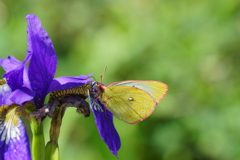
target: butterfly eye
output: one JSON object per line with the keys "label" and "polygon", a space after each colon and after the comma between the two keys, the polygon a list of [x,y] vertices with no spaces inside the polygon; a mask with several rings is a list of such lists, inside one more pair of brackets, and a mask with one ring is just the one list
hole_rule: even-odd
{"label": "butterfly eye", "polygon": [[105,89],[106,87],[100,83],[97,82],[96,87],[100,92],[105,92]]}
{"label": "butterfly eye", "polygon": [[131,97],[128,98],[129,101],[133,101],[133,98]]}
{"label": "butterfly eye", "polygon": [[100,86],[100,90],[101,92],[105,92],[105,86],[101,85]]}

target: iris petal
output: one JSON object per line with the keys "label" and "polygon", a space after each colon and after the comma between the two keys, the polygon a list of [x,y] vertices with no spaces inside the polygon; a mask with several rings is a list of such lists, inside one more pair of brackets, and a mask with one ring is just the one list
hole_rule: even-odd
{"label": "iris petal", "polygon": [[48,90],[48,94],[49,93],[56,90],[62,90],[71,88],[79,86],[84,85],[92,81],[92,79],[86,79],[88,78],[93,75],[91,74],[87,76],[83,75],[74,77],[60,77],[53,80]]}
{"label": "iris petal", "polygon": [[41,108],[43,105],[45,97],[47,94],[48,89],[52,81],[55,74],[57,62],[57,59],[56,54],[51,41],[47,33],[42,27],[40,21],[35,15],[31,14],[27,16],[26,17],[28,24],[28,44],[29,48],[28,49],[32,54],[31,61],[30,61],[28,73],[30,82],[31,82],[31,88],[33,91],[35,95],[34,101],[37,108]]}
{"label": "iris petal", "polygon": [[[5,121],[0,121],[0,159],[9,160],[17,159],[18,160],[31,160],[31,156],[30,152],[29,143],[28,137],[24,125],[20,119],[21,118],[13,117],[12,118]],[[16,122],[17,120],[17,124],[16,126]]]}
{"label": "iris petal", "polygon": [[36,15],[32,14],[30,14],[26,16],[26,19],[28,23],[28,27],[27,29],[28,35],[27,39],[28,43],[28,49],[30,53],[32,50],[32,45],[33,45],[31,40],[32,36],[37,35],[43,42],[44,43],[47,45],[48,45],[53,48],[53,46],[52,42],[47,33],[42,27],[41,23],[39,19]]}
{"label": "iris petal", "polygon": [[[19,61],[13,57],[9,56],[8,59],[3,58],[0,60],[0,64],[6,71],[6,72],[3,77],[5,77],[7,82],[7,84],[3,85],[0,86],[0,91],[1,97],[0,95],[1,101],[0,106],[4,104],[5,105],[9,105],[12,103],[21,104],[32,99],[34,95],[33,94],[29,88],[30,84],[27,73],[28,69],[25,65],[31,57],[31,53],[28,53],[24,61],[22,62]],[[3,92],[6,85],[10,87],[10,92],[7,93]],[[16,93],[20,93],[21,94],[16,94]]]}
{"label": "iris petal", "polygon": [[6,72],[7,72],[11,71],[15,69],[22,64],[22,62],[18,60],[14,57],[12,56],[8,56],[7,60],[6,58],[4,58],[0,59],[0,64]]}
{"label": "iris petal", "polygon": [[[11,102],[15,103],[16,104],[22,105],[24,102],[29,101],[33,99],[34,95],[31,90],[27,89],[29,88],[22,87],[22,88],[16,90],[11,93],[8,98],[10,101]],[[5,105],[10,105],[6,103],[5,103]]]}
{"label": "iris petal", "polygon": [[120,148],[121,146],[120,138],[114,126],[113,121],[113,116],[111,112],[109,112],[99,100],[100,99],[94,100],[93,97],[89,97],[90,101],[90,107],[94,115],[96,124],[101,138],[102,138],[107,145],[109,149],[111,152],[112,153],[117,156],[118,155],[117,152]]}
{"label": "iris petal", "polygon": [[55,52],[52,47],[50,47],[41,41],[41,39],[37,36],[32,36],[33,49],[33,53],[31,61],[29,65],[29,72],[28,70],[29,79],[31,83],[31,87],[33,91],[35,94],[35,99],[34,97],[35,104],[38,108],[42,106],[49,87],[52,81],[55,74],[56,66],[57,62],[57,58],[55,54]]}

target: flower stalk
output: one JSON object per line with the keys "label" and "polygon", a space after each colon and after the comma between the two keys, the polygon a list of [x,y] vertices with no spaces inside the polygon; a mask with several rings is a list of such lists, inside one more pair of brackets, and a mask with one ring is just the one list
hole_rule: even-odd
{"label": "flower stalk", "polygon": [[32,159],[35,160],[45,160],[45,141],[43,131],[43,122],[39,123],[35,118],[36,117],[30,117],[30,125],[32,133],[32,145],[31,143]]}
{"label": "flower stalk", "polygon": [[61,107],[56,107],[54,113],[51,123],[50,134],[50,141],[47,143],[46,148],[46,160],[60,160],[60,153],[58,143],[58,139],[60,134],[60,130],[62,122],[62,120],[65,110],[65,108]]}

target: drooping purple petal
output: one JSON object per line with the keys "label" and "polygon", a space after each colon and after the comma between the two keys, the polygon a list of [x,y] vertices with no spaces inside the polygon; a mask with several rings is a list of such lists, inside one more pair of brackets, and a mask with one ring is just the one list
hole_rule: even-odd
{"label": "drooping purple petal", "polygon": [[43,105],[46,94],[47,96],[48,89],[52,81],[55,74],[57,63],[57,59],[56,54],[51,41],[47,33],[42,27],[39,19],[35,15],[31,14],[26,16],[26,17],[28,24],[28,46],[29,46],[28,50],[32,53],[32,57],[29,65],[28,76],[29,74],[29,79],[31,83],[31,88],[33,91],[35,95],[34,101],[37,108],[41,108]]}
{"label": "drooping purple petal", "polygon": [[6,72],[3,76],[5,78],[6,78],[8,85],[12,88],[10,89],[15,90],[23,86],[24,86],[25,81],[23,81],[27,78],[22,76],[24,76],[23,72],[24,73],[27,68],[25,65],[31,57],[31,55],[32,54],[28,53],[23,62],[18,61],[18,60],[11,56],[8,56],[8,59],[3,58],[0,60],[0,64]]}
{"label": "drooping purple petal", "polygon": [[[20,119],[19,117],[18,120],[18,126],[11,125],[14,123],[8,122],[0,121],[0,159],[3,160],[31,160],[31,155],[30,150],[28,137],[24,125]],[[10,125],[6,125],[7,122]]]}
{"label": "drooping purple petal", "polygon": [[19,88],[14,91],[13,92],[8,84],[2,84],[4,85],[0,85],[0,106],[5,105],[11,105],[13,103],[20,105],[22,105],[24,102],[32,100],[34,96],[33,92],[28,88],[24,87]]}
{"label": "drooping purple petal", "polygon": [[[11,93],[8,98],[10,101],[10,102],[20,105],[22,105],[24,102],[32,100],[34,97],[34,95],[31,90],[27,89],[29,88],[22,87],[22,88],[16,90]],[[10,105],[8,104],[7,104],[5,105]]]}
{"label": "drooping purple petal", "polygon": [[12,56],[8,56],[7,60],[6,58],[4,58],[0,59],[0,64],[5,71],[7,72],[11,71],[15,69],[22,64],[22,62],[18,60],[14,57]]}
{"label": "drooping purple petal", "polygon": [[79,86],[84,85],[92,81],[92,79],[86,79],[88,78],[93,75],[91,74],[87,76],[83,75],[74,77],[70,77],[66,76],[67,77],[60,77],[53,80],[48,90],[48,94],[49,93],[56,90],[61,90],[68,89]]}
{"label": "drooping purple petal", "polygon": [[109,149],[111,152],[112,153],[117,156],[119,154],[116,152],[120,149],[121,145],[120,138],[114,126],[113,121],[113,117],[112,113],[108,111],[100,101],[99,99],[95,99],[98,97],[94,94],[95,93],[91,94],[89,98],[90,100],[90,107],[94,115],[97,128],[101,138],[102,138],[107,145]]}

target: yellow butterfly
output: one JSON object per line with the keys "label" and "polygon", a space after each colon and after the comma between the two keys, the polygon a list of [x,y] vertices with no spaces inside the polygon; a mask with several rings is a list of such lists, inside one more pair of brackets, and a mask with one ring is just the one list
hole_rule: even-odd
{"label": "yellow butterfly", "polygon": [[[98,98],[100,101],[106,108],[108,110],[119,119],[124,121],[127,123],[133,124],[141,121],[145,119],[152,114],[156,106],[161,100],[165,95],[168,89],[167,85],[161,82],[153,81],[127,80],[129,81],[124,81],[112,83],[106,86],[98,82],[94,82],[92,88],[96,91],[93,97]],[[99,101],[95,102],[94,106],[97,106]],[[95,100],[90,98],[91,102]]]}

